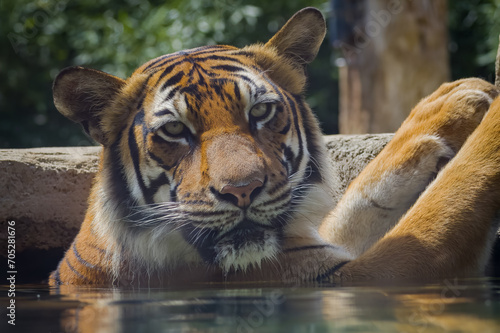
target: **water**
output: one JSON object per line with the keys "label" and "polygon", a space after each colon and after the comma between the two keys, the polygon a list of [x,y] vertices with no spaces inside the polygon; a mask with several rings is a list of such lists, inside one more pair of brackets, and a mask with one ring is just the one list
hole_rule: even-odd
{"label": "water", "polygon": [[[15,298],[8,298],[8,287],[2,285],[0,293],[1,315],[0,332],[232,332],[446,332],[500,332],[500,280],[483,278],[464,280],[448,279],[426,284],[388,285],[317,286],[299,287],[211,286],[203,286],[182,290],[154,289],[129,289],[64,287],[58,290],[41,285],[30,285],[16,286]],[[15,299],[15,326],[9,325],[5,310],[11,299]]]}

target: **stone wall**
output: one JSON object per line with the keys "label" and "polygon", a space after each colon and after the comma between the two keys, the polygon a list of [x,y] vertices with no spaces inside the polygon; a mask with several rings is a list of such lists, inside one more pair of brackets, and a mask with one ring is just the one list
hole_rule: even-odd
{"label": "stone wall", "polygon": [[[0,249],[6,249],[7,235],[7,221],[15,221],[16,241],[16,264],[18,268],[20,281],[29,282],[41,281],[55,267],[76,234],[83,219],[87,206],[87,200],[93,177],[97,170],[100,147],[75,147],[67,148],[0,149],[0,187],[2,191],[0,198]],[[360,171],[385,145],[393,134],[377,134],[379,135],[329,136],[325,137],[328,150],[332,165],[337,172],[339,192],[343,192],[349,183]],[[0,260],[5,260],[6,250],[0,253]]]}
{"label": "stone wall", "polygon": [[[78,231],[87,207],[87,199],[94,174],[97,170],[99,147],[75,147],[73,148],[45,148],[0,150],[0,187],[2,191],[0,198],[0,249],[6,249],[7,231],[7,221],[15,221],[16,243],[16,264],[19,282],[37,282],[46,277],[48,272],[56,267],[58,261]],[[0,253],[0,260],[5,261],[6,250]]]}

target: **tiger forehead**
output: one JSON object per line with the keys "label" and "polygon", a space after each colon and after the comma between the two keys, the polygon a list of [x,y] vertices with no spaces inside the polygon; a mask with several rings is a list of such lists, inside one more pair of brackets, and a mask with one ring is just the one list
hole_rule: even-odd
{"label": "tiger forehead", "polygon": [[262,72],[257,66],[250,61],[248,57],[226,55],[225,53],[213,54],[209,56],[204,56],[180,53],[179,55],[158,69],[156,75],[155,86],[161,91],[169,90],[174,92],[178,91],[182,93],[195,94],[212,89],[218,90],[229,81],[234,82],[242,80],[250,83],[256,81],[255,76]]}
{"label": "tiger forehead", "polygon": [[255,54],[253,52],[249,52],[230,46],[219,45],[217,46],[208,46],[191,49],[165,55],[151,60],[139,68],[138,68],[136,72],[147,73],[156,73],[160,72],[163,75],[173,68],[183,64],[183,63],[196,62],[199,64],[204,63],[210,66],[219,64],[223,62],[244,65],[242,64],[251,65],[254,63]]}
{"label": "tiger forehead", "polygon": [[214,115],[220,116],[227,115],[232,115],[231,122],[240,117],[242,112],[250,105],[264,95],[272,93],[272,86],[260,69],[253,65],[249,64],[248,57],[224,55],[196,56],[189,54],[180,54],[156,70],[154,81],[154,100],[151,108],[153,112],[149,123],[156,122],[156,118],[165,116],[178,120],[188,122],[199,122],[207,116]]}

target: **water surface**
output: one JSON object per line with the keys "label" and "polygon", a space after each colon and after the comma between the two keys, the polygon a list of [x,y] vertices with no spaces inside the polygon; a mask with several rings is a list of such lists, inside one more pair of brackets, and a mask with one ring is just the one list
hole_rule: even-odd
{"label": "water surface", "polygon": [[427,284],[385,285],[360,285],[342,286],[320,285],[304,287],[267,287],[220,285],[195,287],[183,290],[63,287],[59,289],[52,289],[44,285],[28,285],[16,286],[15,299],[16,309],[15,326],[9,325],[6,309],[10,301],[7,285],[1,287],[0,298],[2,318],[0,332],[227,332],[446,332],[500,332],[500,280],[483,278],[466,280],[446,279]]}

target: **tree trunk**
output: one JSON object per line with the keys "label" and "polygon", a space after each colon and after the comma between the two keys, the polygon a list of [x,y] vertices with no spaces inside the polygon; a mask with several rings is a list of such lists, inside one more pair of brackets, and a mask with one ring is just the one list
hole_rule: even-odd
{"label": "tree trunk", "polygon": [[340,102],[339,129],[342,134],[394,132],[408,115],[414,105],[423,97],[429,94],[442,83],[448,80],[450,75],[447,45],[447,0],[352,0],[348,2],[341,0],[333,0],[337,38],[334,45],[342,51],[343,59],[338,60],[340,80]]}

